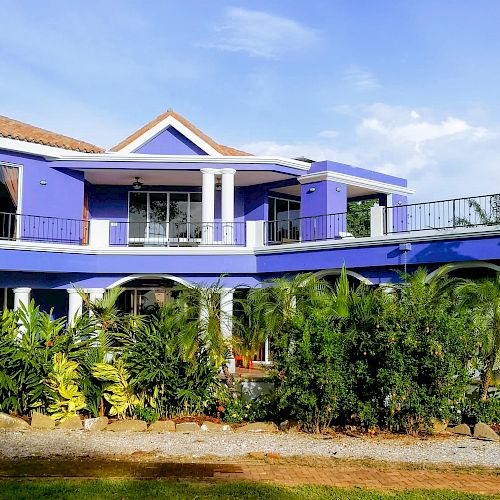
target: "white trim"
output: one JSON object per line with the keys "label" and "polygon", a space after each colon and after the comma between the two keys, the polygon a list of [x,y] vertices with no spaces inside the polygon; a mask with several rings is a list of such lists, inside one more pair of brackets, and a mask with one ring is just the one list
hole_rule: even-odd
{"label": "white trim", "polygon": [[317,173],[307,174],[298,178],[299,182],[302,184],[307,184],[320,181],[333,181],[369,189],[384,193],[392,194],[409,195],[414,194],[415,190],[409,188],[387,183],[364,178],[346,174],[328,171],[323,171]]}
{"label": "white trim", "polygon": [[174,128],[185,137],[196,145],[206,153],[211,156],[217,157],[222,155],[209,144],[188,128],[173,116],[169,115],[164,119],[153,127],[145,132],[136,139],[119,150],[117,152],[130,153],[134,152],[141,147],[160,134],[169,127],[173,127]]}
{"label": "white trim", "polygon": [[168,274],[135,274],[122,278],[111,284],[105,289],[111,289],[131,281],[138,279],[167,279],[171,280],[188,287],[192,287],[193,285],[187,281],[181,278]]}
{"label": "white trim", "polygon": [[[445,274],[447,274],[452,271],[459,269],[483,268],[487,268],[500,273],[500,266],[486,261],[470,261],[468,262],[456,262],[448,264],[447,270]],[[438,268],[432,272],[427,275],[426,281],[427,283],[431,281],[433,277],[437,274],[440,269]]]}
{"label": "white trim", "polygon": [[[0,137],[0,149],[30,154],[55,159],[67,154],[72,153],[74,154],[79,152],[75,151],[31,142],[8,138]],[[79,153],[82,154],[92,154],[90,153]]]}
{"label": "white trim", "polygon": [[0,150],[14,151],[43,157],[50,160],[57,161],[120,162],[168,163],[212,163],[233,164],[237,163],[244,164],[274,164],[306,171],[311,168],[309,163],[283,157],[267,156],[239,156],[169,155],[143,154],[118,152],[92,153],[87,153],[22,141],[0,137]]}
{"label": "white trim", "polygon": [[[333,269],[327,269],[315,272],[314,274],[319,278],[323,278],[327,276],[339,276],[342,270],[337,268]],[[375,284],[367,278],[356,272],[352,271],[346,269],[346,274],[355,278],[361,282],[370,285]]]}

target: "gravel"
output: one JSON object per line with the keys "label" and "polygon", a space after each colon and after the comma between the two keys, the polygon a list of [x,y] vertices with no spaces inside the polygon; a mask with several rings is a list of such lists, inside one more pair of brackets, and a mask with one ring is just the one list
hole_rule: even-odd
{"label": "gravel", "polygon": [[112,455],[123,456],[138,452],[153,454],[156,458],[179,457],[190,457],[195,460],[205,456],[231,458],[244,456],[251,452],[275,453],[284,457],[305,456],[385,460],[397,462],[428,464],[446,464],[474,466],[500,467],[500,443],[482,441],[466,437],[455,437],[420,439],[408,437],[394,438],[358,438],[346,436],[328,438],[304,434],[284,434],[219,432],[215,433],[197,432],[189,434],[179,433],[137,433],[70,431],[56,429],[48,431],[0,431],[0,454],[7,458],[48,457],[74,457]]}

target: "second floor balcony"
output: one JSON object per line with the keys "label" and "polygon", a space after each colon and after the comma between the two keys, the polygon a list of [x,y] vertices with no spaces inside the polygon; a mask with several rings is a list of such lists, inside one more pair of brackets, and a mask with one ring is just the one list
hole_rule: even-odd
{"label": "second floor balcony", "polygon": [[367,207],[362,203],[348,212],[307,217],[285,218],[279,220],[234,222],[200,222],[188,220],[163,220],[155,218],[139,221],[116,221],[101,219],[84,220],[0,212],[0,240],[61,245],[90,246],[96,248],[136,247],[139,253],[141,247],[167,248],[172,247],[244,247],[251,248],[282,245],[298,245],[323,241],[362,241],[368,238],[379,239],[389,238],[393,235],[444,234],[458,230],[462,232],[480,228],[493,230],[500,228],[500,194],[459,198],[386,207],[377,205]]}

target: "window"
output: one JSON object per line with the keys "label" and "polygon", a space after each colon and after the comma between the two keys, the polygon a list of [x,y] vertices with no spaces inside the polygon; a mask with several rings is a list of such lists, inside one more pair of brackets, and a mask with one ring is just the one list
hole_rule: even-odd
{"label": "window", "polygon": [[269,212],[268,210],[269,232],[268,237],[270,242],[297,241],[300,239],[300,210],[301,206],[300,201],[286,199],[274,197],[269,197]]}
{"label": "window", "polygon": [[0,163],[0,239],[15,239],[16,231],[20,220],[16,215],[18,210],[19,200],[19,168],[10,164]]}
{"label": "window", "polygon": [[146,239],[160,243],[170,239],[180,240],[201,238],[201,193],[163,192],[129,192],[129,238],[138,241]]}

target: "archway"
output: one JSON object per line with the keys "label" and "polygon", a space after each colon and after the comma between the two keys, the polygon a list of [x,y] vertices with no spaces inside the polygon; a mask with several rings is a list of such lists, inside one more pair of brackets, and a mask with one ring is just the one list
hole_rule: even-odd
{"label": "archway", "polygon": [[121,311],[129,313],[146,315],[154,312],[158,306],[168,301],[176,296],[175,286],[179,284],[187,286],[192,286],[184,280],[171,275],[133,275],[121,279],[109,286],[108,289],[120,286],[125,289],[118,299],[117,306]]}
{"label": "archway", "polygon": [[[450,264],[446,274],[451,277],[475,279],[479,279],[492,277],[500,272],[500,266],[496,264],[484,261],[475,261],[471,262],[459,262]],[[428,274],[427,281],[430,281],[436,274],[438,271],[437,269]]]}
{"label": "archway", "polygon": [[[331,284],[334,284],[340,275],[342,270],[340,269],[329,269],[325,270],[319,271],[314,274],[319,278],[324,279]],[[355,287],[362,283],[369,285],[373,285],[373,282],[356,272],[348,270],[346,270],[347,277],[350,285]]]}

